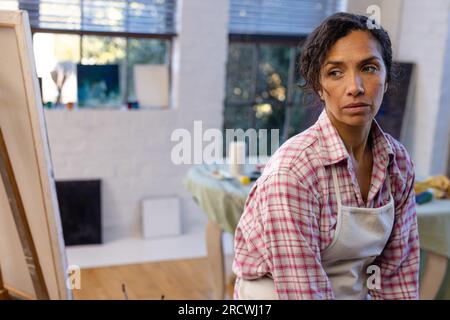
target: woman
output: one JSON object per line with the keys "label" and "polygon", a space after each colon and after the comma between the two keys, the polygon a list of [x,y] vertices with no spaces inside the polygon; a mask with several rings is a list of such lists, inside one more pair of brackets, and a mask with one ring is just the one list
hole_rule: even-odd
{"label": "woman", "polygon": [[283,144],[272,157],[250,193],[235,234],[235,255],[233,270],[237,276],[234,298],[247,299],[418,299],[419,243],[415,205],[413,164],[404,146],[382,130],[374,119],[390,82],[392,70],[392,51],[389,36],[383,28],[371,29],[366,17],[345,13],[337,13],[324,20],[306,40],[300,61],[300,70],[305,82],[305,87],[314,90],[324,105],[324,109],[316,123],[305,131],[293,137]]}

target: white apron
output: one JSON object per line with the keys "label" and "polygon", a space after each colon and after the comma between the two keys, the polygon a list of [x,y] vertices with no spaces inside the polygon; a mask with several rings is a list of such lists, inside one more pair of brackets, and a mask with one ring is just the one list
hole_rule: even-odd
{"label": "white apron", "polygon": [[[337,221],[335,233],[331,244],[321,252],[322,265],[331,283],[334,297],[341,300],[348,299],[369,299],[367,283],[368,275],[368,268],[375,259],[383,250],[391,234],[394,222],[395,212],[394,200],[391,193],[389,173],[387,177],[390,199],[389,203],[379,208],[362,208],[345,206],[341,204],[341,194],[335,166],[332,166],[333,181],[338,205]],[[267,277],[254,280],[247,280],[239,279],[237,284],[239,299],[270,299],[274,300],[278,298],[275,292],[275,287],[272,279]]]}

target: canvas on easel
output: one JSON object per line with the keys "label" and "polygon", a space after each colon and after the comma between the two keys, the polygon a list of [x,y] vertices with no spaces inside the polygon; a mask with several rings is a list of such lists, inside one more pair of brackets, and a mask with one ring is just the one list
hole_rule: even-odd
{"label": "canvas on easel", "polygon": [[8,295],[28,299],[71,299],[71,292],[68,288],[67,263],[53,175],[38,81],[34,61],[28,16],[25,11],[0,11],[0,42],[2,46],[0,57],[0,222],[0,285],[7,290],[0,293],[4,297]]}

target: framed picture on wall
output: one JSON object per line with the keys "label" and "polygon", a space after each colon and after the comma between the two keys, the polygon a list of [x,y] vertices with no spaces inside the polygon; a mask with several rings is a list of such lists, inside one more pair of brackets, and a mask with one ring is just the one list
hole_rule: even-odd
{"label": "framed picture on wall", "polygon": [[77,89],[78,103],[79,107],[87,107],[91,108],[108,107],[116,108],[121,107],[122,103],[119,76],[119,65],[115,64],[97,65],[89,65],[77,64]]}

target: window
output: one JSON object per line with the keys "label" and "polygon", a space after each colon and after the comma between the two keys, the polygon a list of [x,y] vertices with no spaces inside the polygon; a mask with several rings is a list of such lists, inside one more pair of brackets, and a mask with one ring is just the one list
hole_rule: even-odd
{"label": "window", "polygon": [[227,71],[226,94],[224,117],[224,128],[241,128],[245,130],[250,128],[261,129],[280,129],[280,137],[287,138],[298,132],[295,129],[299,127],[302,114],[303,93],[295,86],[299,82],[298,71],[296,65],[300,52],[298,45],[294,44],[267,43],[254,40],[250,42],[231,41],[229,48]]}
{"label": "window", "polygon": [[[85,107],[117,106],[136,101],[133,71],[135,64],[170,64],[171,41],[174,35],[174,24],[175,0],[4,0],[0,0],[0,9],[20,9],[28,11],[33,35],[33,42],[38,74],[41,81],[43,103],[78,103],[80,82],[77,78],[77,64],[103,66],[105,70],[114,65],[119,71],[120,101],[99,100],[97,104],[88,103]],[[92,88],[93,92],[100,88]]]}
{"label": "window", "polygon": [[136,101],[136,96],[133,78],[134,66],[138,64],[164,64],[168,65],[170,62],[170,42],[159,39],[148,39],[130,38],[128,41],[127,68],[128,81],[127,92],[129,101]]}
{"label": "window", "polygon": [[317,25],[327,16],[337,11],[342,11],[345,1],[333,0],[230,0],[229,39],[225,104],[224,113],[224,129],[230,128],[279,129],[282,142],[306,128],[307,110],[304,105],[303,91],[298,88],[299,78],[298,61],[301,50],[301,43],[313,29]]}
{"label": "window", "polygon": [[41,80],[42,92],[42,98],[44,102],[62,103],[77,102],[77,89],[76,64],[80,62],[80,36],[76,35],[41,33],[35,33],[33,37],[33,43],[37,72],[38,76]]}
{"label": "window", "polygon": [[126,77],[127,71],[125,62],[127,50],[126,46],[127,40],[126,38],[110,36],[99,36],[87,35],[82,37],[81,47],[82,51],[81,63],[85,67],[77,66],[78,84],[78,105],[81,107],[120,107],[123,101],[129,100],[126,98]]}

